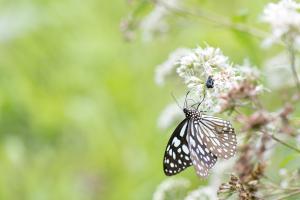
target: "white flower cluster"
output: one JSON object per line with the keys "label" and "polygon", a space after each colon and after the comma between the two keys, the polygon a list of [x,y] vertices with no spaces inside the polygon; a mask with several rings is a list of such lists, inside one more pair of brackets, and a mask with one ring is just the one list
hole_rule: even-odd
{"label": "white flower cluster", "polygon": [[184,189],[188,188],[190,185],[190,181],[186,179],[180,178],[174,179],[176,178],[169,178],[164,181],[159,185],[154,193],[153,198],[153,200],[165,200],[168,193],[173,193],[177,190]]}
{"label": "white flower cluster", "polygon": [[298,3],[293,0],[282,0],[277,3],[270,3],[265,6],[261,19],[264,22],[269,23],[272,29],[272,36],[264,41],[264,46],[269,46],[274,43],[280,40],[292,40],[292,42],[300,43],[300,3]]}
{"label": "white flower cluster", "polygon": [[[199,89],[203,89],[203,85],[209,76],[213,76],[215,84],[214,90],[224,89],[224,85],[221,86],[224,82],[229,83],[234,76],[234,70],[229,63],[228,57],[224,56],[220,49],[211,47],[207,46],[209,47],[203,48],[199,47],[195,49],[189,54],[180,58],[177,62],[177,73],[184,81],[191,90],[196,88],[199,92]],[[225,87],[228,85],[226,83]]]}
{"label": "white flower cluster", "polygon": [[[220,96],[235,88],[237,88],[242,81],[246,79],[249,80],[256,80],[260,75],[259,71],[255,67],[251,66],[247,59],[242,65],[238,65],[234,66],[230,63],[228,57],[224,56],[222,52],[219,48],[208,47],[204,48],[199,47],[195,49],[188,55],[184,56],[177,61],[177,71],[178,75],[182,78],[189,89],[197,91],[197,95],[203,95],[203,89],[206,93],[206,98],[203,104],[206,110],[213,112],[219,112],[220,110]],[[209,77],[213,78],[214,84],[213,88],[206,88],[206,82]],[[262,88],[261,86],[257,87],[257,92],[261,92]]]}
{"label": "white flower cluster", "polygon": [[[179,49],[170,55],[168,60],[164,63],[158,66],[155,77],[157,84],[163,84],[166,75],[171,74],[175,67],[179,77],[182,78],[188,89],[192,91],[189,96],[194,102],[200,102],[205,91],[206,97],[202,104],[203,110],[213,113],[217,113],[221,111],[225,101],[222,97],[230,91],[234,89],[238,89],[241,83],[245,80],[255,81],[259,78],[260,74],[258,69],[250,65],[249,61],[245,60],[243,64],[233,66],[229,61],[228,57],[224,56],[220,49],[208,46],[204,48],[199,47],[195,49]],[[175,104],[170,104],[164,111],[159,118],[158,123],[161,128],[165,128],[172,124],[172,122],[180,116],[180,111],[177,109]],[[251,92],[256,94],[260,93],[263,89],[262,85],[257,85],[255,89]],[[214,83],[212,88],[207,87],[206,83],[210,76]]]}
{"label": "white flower cluster", "polygon": [[[206,99],[203,103],[203,105],[208,111],[216,103],[214,98],[223,91],[228,90],[236,81],[237,76],[235,70],[229,62],[228,57],[224,56],[222,52],[219,48],[215,48],[208,46],[205,48],[198,47],[198,48],[192,50],[190,54],[182,57],[176,62],[177,68],[177,72],[179,76],[183,79],[188,88],[195,92],[197,96],[203,96],[203,90],[207,91],[206,94]],[[210,89],[206,90],[206,81],[210,76],[214,81],[214,87]]]}
{"label": "white flower cluster", "polygon": [[142,32],[143,39],[146,41],[151,41],[155,35],[163,34],[164,33],[168,31],[169,27],[168,23],[166,19],[170,14],[170,12],[167,7],[174,7],[178,6],[178,0],[158,0],[154,8],[142,21],[140,25]]}

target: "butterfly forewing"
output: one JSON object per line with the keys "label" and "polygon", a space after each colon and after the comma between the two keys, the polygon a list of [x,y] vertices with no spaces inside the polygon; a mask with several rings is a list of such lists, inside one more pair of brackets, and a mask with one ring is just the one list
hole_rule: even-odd
{"label": "butterfly forewing", "polygon": [[200,135],[209,150],[218,157],[227,159],[231,157],[235,154],[236,150],[236,136],[232,127],[231,123],[228,121],[223,120],[219,118],[210,116],[203,115],[201,119],[199,124],[196,125],[197,130],[200,132]]}
{"label": "butterfly forewing", "polygon": [[200,135],[196,127],[196,125],[200,122],[197,120],[191,119],[188,125],[188,133],[189,131],[188,140],[190,152],[190,156],[195,169],[197,174],[201,177],[206,177],[208,174],[209,169],[214,166],[217,160],[217,157],[212,153],[209,150],[205,145],[202,140],[201,141]]}
{"label": "butterfly forewing", "polygon": [[186,168],[192,165],[192,163],[190,157],[190,152],[187,140],[188,130],[188,120],[186,119],[179,124],[173,133],[167,145],[165,153],[163,162],[164,170],[165,174],[169,176],[176,174],[182,171]]}

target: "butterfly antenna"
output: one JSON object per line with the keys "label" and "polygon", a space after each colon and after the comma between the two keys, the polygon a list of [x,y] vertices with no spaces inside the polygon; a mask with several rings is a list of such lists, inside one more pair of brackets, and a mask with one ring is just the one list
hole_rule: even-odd
{"label": "butterfly antenna", "polygon": [[173,93],[172,91],[171,94],[172,97],[175,101],[178,107],[182,110],[184,109],[179,105],[179,104],[176,98]]}
{"label": "butterfly antenna", "polygon": [[199,104],[198,104],[197,109],[198,111],[199,106],[202,104],[205,99],[206,95],[206,92],[204,92],[204,94],[203,98]]}
{"label": "butterfly antenna", "polygon": [[185,97],[184,107],[187,108],[187,97],[190,92],[191,91],[188,91]]}
{"label": "butterfly antenna", "polygon": [[203,97],[201,101],[198,103],[193,104],[192,106],[193,108],[196,104],[197,106],[197,111],[199,107],[201,105],[205,99],[206,95],[206,92],[205,92]]}

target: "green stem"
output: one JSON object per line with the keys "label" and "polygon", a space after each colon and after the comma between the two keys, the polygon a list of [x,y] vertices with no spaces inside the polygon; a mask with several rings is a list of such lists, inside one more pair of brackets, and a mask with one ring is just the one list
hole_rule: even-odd
{"label": "green stem", "polygon": [[290,57],[290,64],[295,81],[296,85],[296,86],[298,90],[299,93],[300,91],[300,83],[298,75],[297,75],[295,59],[295,51],[294,47],[293,42],[289,42],[287,45],[288,50]]}
{"label": "green stem", "polygon": [[273,135],[270,135],[272,139],[273,139],[283,145],[299,153],[300,153],[300,149],[297,148],[281,140]]}

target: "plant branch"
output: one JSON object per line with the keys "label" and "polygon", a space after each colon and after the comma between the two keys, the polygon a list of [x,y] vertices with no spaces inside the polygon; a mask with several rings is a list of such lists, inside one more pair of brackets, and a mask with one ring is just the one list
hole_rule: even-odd
{"label": "plant branch", "polygon": [[272,139],[273,139],[283,145],[299,153],[300,153],[300,149],[297,148],[281,140],[273,135],[270,135]]}
{"label": "plant branch", "polygon": [[160,1],[155,1],[155,3],[160,5],[173,12],[182,15],[192,16],[196,16],[206,20],[213,23],[227,28],[231,28],[238,31],[243,32],[256,37],[261,38],[265,38],[267,35],[267,33],[259,29],[245,25],[246,24],[236,23],[232,22],[231,20],[224,16],[218,15],[212,12],[206,11],[199,9],[193,9],[181,8],[169,5],[167,3]]}
{"label": "plant branch", "polygon": [[295,195],[300,194],[300,189],[299,189],[295,191],[290,193],[291,194],[288,194],[277,199],[275,200],[280,200],[287,199],[287,198]]}
{"label": "plant branch", "polygon": [[294,47],[293,42],[291,42],[287,44],[288,51],[290,56],[290,64],[295,81],[296,85],[296,86],[298,90],[299,93],[300,91],[300,83],[299,78],[297,74],[296,68],[295,57],[295,51]]}

